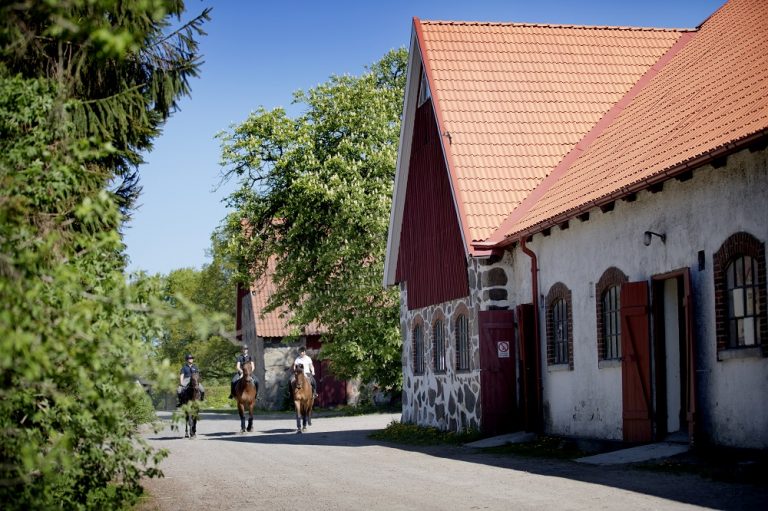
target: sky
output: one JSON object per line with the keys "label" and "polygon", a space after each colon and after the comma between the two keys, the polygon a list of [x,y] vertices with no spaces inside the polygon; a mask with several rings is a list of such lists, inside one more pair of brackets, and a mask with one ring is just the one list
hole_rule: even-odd
{"label": "sky", "polygon": [[199,40],[203,61],[199,78],[191,79],[191,96],[180,100],[180,109],[168,120],[140,169],[142,193],[124,236],[129,260],[128,270],[167,274],[177,268],[201,268],[209,262],[210,236],[229,211],[222,200],[237,187],[235,182],[221,183],[220,144],[214,135],[244,121],[255,109],[283,107],[293,116],[301,112],[301,105],[291,105],[294,91],[307,90],[327,81],[331,75],[359,75],[391,49],[409,46],[413,16],[426,20],[480,21],[680,28],[695,28],[723,4],[725,0],[643,0],[632,2],[617,0],[312,0],[186,0],[187,20],[211,6],[211,21],[205,25],[206,35]]}

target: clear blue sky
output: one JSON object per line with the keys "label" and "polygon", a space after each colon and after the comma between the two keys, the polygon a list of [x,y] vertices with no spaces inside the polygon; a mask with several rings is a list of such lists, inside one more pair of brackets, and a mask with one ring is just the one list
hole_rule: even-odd
{"label": "clear blue sky", "polygon": [[125,233],[130,270],[145,270],[151,273],[166,273],[178,268],[206,265],[211,233],[228,212],[221,201],[235,187],[232,183],[216,190],[222,172],[219,164],[220,148],[214,134],[244,120],[256,108],[286,107],[291,113],[298,110],[290,105],[294,91],[310,89],[334,74],[359,74],[391,49],[409,46],[412,16],[434,20],[526,22],[567,24],[669,27],[697,27],[726,0],[645,0],[633,2],[618,0],[370,0],[282,0],[186,0],[189,16],[213,6],[212,19],[206,26],[207,35],[199,44],[205,59],[200,78],[192,80],[192,95],[181,102],[181,109],[167,123],[140,171],[143,190],[137,210]]}

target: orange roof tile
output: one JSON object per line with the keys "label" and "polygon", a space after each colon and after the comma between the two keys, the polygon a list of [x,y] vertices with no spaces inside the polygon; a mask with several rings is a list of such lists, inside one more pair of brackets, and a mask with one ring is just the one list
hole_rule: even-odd
{"label": "orange roof tile", "polygon": [[[265,314],[264,311],[271,296],[277,291],[272,278],[276,268],[276,259],[273,255],[269,260],[267,270],[251,286],[253,313],[256,325],[256,335],[263,337],[285,337],[291,335],[292,330],[288,323],[292,315],[284,306]],[[304,335],[315,335],[327,333],[327,330],[313,323],[304,329]]]}
{"label": "orange roof tile", "polygon": [[450,134],[445,143],[452,178],[470,242],[487,238],[599,120],[683,34],[682,30],[541,25],[498,23],[471,23],[416,20],[417,31],[441,130]]}
{"label": "orange roof tile", "polygon": [[706,158],[729,146],[768,134],[768,3],[764,0],[731,0],[708,19],[686,45],[669,60],[618,114],[615,119],[557,179],[543,184],[539,200],[532,201],[529,210],[510,219],[487,241],[503,243],[504,238],[533,232],[625,193],[644,188],[647,183],[663,179],[666,174]]}

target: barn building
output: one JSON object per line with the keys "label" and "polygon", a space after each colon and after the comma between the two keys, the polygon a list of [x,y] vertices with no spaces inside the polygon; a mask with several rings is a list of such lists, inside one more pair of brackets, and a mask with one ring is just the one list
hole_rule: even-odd
{"label": "barn building", "polygon": [[413,20],[405,100],[383,284],[400,286],[404,376],[403,421],[450,430],[478,428],[489,434],[523,430],[578,437],[643,442],[672,438],[734,447],[768,448],[768,329],[765,249],[768,229],[768,1],[730,0],[695,29],[670,29]]}

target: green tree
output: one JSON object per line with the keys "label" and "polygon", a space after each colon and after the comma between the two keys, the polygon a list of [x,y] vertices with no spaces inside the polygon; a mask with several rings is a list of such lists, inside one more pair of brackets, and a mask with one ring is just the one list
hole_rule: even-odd
{"label": "green tree", "polygon": [[248,282],[265,269],[269,256],[277,257],[275,280],[278,289],[269,306],[285,305],[293,311],[292,323],[296,329],[317,320],[331,332],[323,349],[323,356],[332,360],[334,372],[343,378],[358,377],[395,390],[401,386],[400,339],[397,291],[382,289],[381,281],[401,116],[407,52],[403,49],[390,52],[360,76],[334,76],[311,90],[295,92],[294,102],[306,106],[303,113],[291,119],[283,109],[259,109],[239,125],[220,135],[225,178],[239,180],[240,188],[229,197],[229,205],[235,208],[223,228],[228,238],[228,250],[236,259],[241,281]]}
{"label": "green tree", "polygon": [[[149,0],[133,3],[102,0],[25,1],[0,4],[0,301],[0,501],[5,509],[120,509],[130,504],[140,492],[140,477],[158,475],[156,464],[163,454],[153,452],[137,435],[138,413],[148,399],[137,378],[172,387],[175,371],[149,362],[148,345],[159,336],[167,319],[183,315],[195,317],[195,308],[176,312],[165,305],[157,278],[126,281],[120,227],[137,191],[134,173],[139,151],[147,149],[180,94],[186,93],[186,79],[197,71],[196,36],[199,32],[200,17],[173,34],[167,31],[169,16],[181,15],[183,3],[169,0]],[[216,329],[214,321],[198,327]]]}
{"label": "green tree", "polygon": [[195,304],[201,314],[222,324],[228,325],[232,335],[217,333],[211,334],[209,329],[199,330],[198,321],[184,316],[168,320],[157,342],[157,355],[160,360],[167,359],[173,364],[181,364],[186,353],[193,353],[206,380],[216,380],[220,383],[228,382],[233,372],[234,356],[238,351],[234,338],[236,289],[234,274],[228,267],[225,259],[214,250],[212,261],[199,270],[188,268],[173,270],[163,278],[163,296],[171,307],[185,309],[191,304]]}

